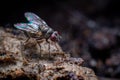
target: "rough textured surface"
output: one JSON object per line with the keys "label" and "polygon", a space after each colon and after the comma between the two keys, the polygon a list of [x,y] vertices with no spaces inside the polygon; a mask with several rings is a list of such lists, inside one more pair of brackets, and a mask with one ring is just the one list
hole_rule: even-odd
{"label": "rough textured surface", "polygon": [[43,40],[36,41],[36,40],[32,38],[30,39],[26,42],[26,38],[27,39],[22,33],[18,35],[13,35],[14,30],[6,29],[7,30],[1,29],[0,32],[0,71],[0,80],[7,80],[5,79],[14,80],[97,80],[97,78],[95,74],[91,69],[84,67],[82,67],[82,63],[84,62],[82,58],[71,58],[69,54],[65,54],[62,50],[60,46],[56,43],[51,41],[47,42],[43,39]]}

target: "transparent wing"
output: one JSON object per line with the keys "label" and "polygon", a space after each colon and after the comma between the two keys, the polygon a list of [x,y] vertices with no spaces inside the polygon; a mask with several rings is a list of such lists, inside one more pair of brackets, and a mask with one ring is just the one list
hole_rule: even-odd
{"label": "transparent wing", "polygon": [[34,27],[38,25],[34,25],[34,26],[33,28],[33,24],[22,23],[18,23],[13,25],[18,29],[26,31],[33,33],[38,32],[37,26],[36,28]]}
{"label": "transparent wing", "polygon": [[31,12],[27,12],[24,14],[28,21],[37,25],[39,25],[40,28],[44,28],[47,27],[48,29],[48,26],[45,21],[40,18],[40,17],[35,14]]}

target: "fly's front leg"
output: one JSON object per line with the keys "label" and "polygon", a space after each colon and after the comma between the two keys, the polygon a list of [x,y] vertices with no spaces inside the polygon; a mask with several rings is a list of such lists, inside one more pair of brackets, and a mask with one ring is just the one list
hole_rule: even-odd
{"label": "fly's front leg", "polygon": [[55,43],[55,47],[57,48],[57,51],[59,51],[58,44],[57,46],[57,42],[53,42]]}

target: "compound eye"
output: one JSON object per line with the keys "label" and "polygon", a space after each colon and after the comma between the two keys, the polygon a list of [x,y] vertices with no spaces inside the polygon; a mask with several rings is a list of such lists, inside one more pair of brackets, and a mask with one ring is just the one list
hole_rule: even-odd
{"label": "compound eye", "polygon": [[51,36],[50,38],[52,41],[56,41],[56,37],[55,36]]}

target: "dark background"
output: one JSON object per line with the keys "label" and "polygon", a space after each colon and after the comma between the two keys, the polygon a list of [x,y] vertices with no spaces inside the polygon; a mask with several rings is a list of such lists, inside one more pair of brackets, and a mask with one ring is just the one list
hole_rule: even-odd
{"label": "dark background", "polygon": [[0,22],[1,24],[9,22],[15,22],[18,18],[22,20],[23,18],[24,20],[23,15],[23,13],[27,11],[30,11],[38,13],[39,15],[45,19],[50,19],[47,17],[51,17],[57,12],[64,9],[65,11],[70,8],[81,11],[89,17],[94,19],[97,16],[104,16],[111,19],[112,18],[116,17],[120,17],[120,9],[119,11],[120,4],[119,6],[120,1],[118,0],[97,0],[99,1],[95,0],[38,0],[40,1],[32,0],[16,0],[18,1],[14,0],[9,0],[11,1],[6,0],[2,0],[1,2],[0,0]]}
{"label": "dark background", "polygon": [[50,26],[56,30],[60,31],[63,38],[62,39],[60,43],[61,47],[62,45],[63,50],[71,54],[71,56],[76,57],[82,57],[85,61],[84,67],[85,66],[92,68],[98,76],[104,77],[115,78],[120,78],[120,7],[120,1],[118,0],[58,0],[38,0],[40,1],[32,0],[3,0],[5,1],[0,1],[0,26],[14,28],[13,24],[17,23],[18,22],[27,22],[27,21],[24,16],[25,11],[26,12],[33,12],[39,16],[47,22],[49,26]]}

